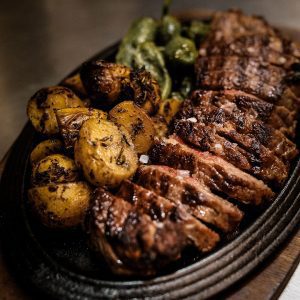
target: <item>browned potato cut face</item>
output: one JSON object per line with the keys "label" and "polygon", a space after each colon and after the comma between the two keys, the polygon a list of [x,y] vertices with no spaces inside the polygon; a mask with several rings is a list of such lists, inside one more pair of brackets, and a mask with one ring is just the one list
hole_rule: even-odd
{"label": "browned potato cut face", "polygon": [[60,183],[71,182],[75,181],[79,179],[79,174],[78,169],[73,159],[63,155],[59,154],[54,154],[48,156],[44,158],[34,165],[32,173],[32,181],[33,185],[38,186],[43,185],[47,185],[51,183]]}
{"label": "browned potato cut face", "polygon": [[49,139],[40,143],[35,147],[31,153],[30,157],[30,161],[31,165],[33,165],[40,161],[42,159],[49,155],[54,154],[58,154],[63,152],[63,144],[60,140],[56,139]]}
{"label": "browned potato cut face", "polygon": [[129,178],[133,175],[137,167],[137,155],[129,135],[126,131],[118,127],[113,123],[109,121],[100,119],[88,119],[82,126],[79,133],[79,137],[75,144],[74,152],[76,164],[82,168],[85,178],[91,183],[97,186],[102,186],[115,187],[119,185],[122,180]]}
{"label": "browned potato cut face", "polygon": [[119,98],[125,93],[129,86],[129,82],[130,68],[126,66],[118,64],[108,62],[101,60],[89,62],[82,66],[80,74],[83,84],[88,94],[88,95],[95,104],[106,106],[109,106],[119,101]]}
{"label": "browned potato cut face", "polygon": [[43,134],[48,135],[53,135],[58,133],[58,126],[55,114],[55,110],[64,108],[69,107],[83,107],[85,106],[82,100],[81,100],[75,95],[73,91],[65,87],[56,86],[54,87],[45,88],[40,90],[29,100],[27,108],[27,114],[32,124],[37,131]]}
{"label": "browned potato cut face", "polygon": [[76,73],[76,74],[67,78],[63,80],[62,85],[67,87],[74,91],[77,94],[83,97],[87,97],[87,93],[84,87],[79,73]]}
{"label": "browned potato cut face", "polygon": [[45,226],[52,228],[65,228],[77,226],[83,222],[87,210],[89,206],[91,193],[92,191],[86,182],[74,182],[72,183],[68,183],[52,184],[44,186],[35,187],[28,190],[28,197],[31,205],[36,215]]}
{"label": "browned potato cut face", "polygon": [[130,135],[132,140],[135,147],[136,152],[140,154],[148,151],[152,145],[154,140],[155,132],[154,124],[150,117],[146,113],[145,111],[136,105],[131,101],[124,101],[117,105],[109,112],[109,116],[112,121],[117,124],[124,127]]}
{"label": "browned potato cut face", "polygon": [[169,124],[171,120],[179,110],[181,105],[183,101],[175,98],[171,98],[173,99],[169,99],[163,100],[160,104],[158,114],[162,116],[163,116],[167,123],[168,124]]}
{"label": "browned potato cut face", "polygon": [[56,111],[56,115],[60,133],[62,135],[66,149],[72,149],[78,136],[80,128],[85,121],[92,118],[107,119],[107,113],[100,110],[89,108],[83,108],[68,108],[60,109]]}
{"label": "browned potato cut face", "polygon": [[163,116],[159,115],[157,115],[151,118],[154,124],[155,132],[155,136],[159,138],[162,138],[166,136],[168,132],[168,126]]}

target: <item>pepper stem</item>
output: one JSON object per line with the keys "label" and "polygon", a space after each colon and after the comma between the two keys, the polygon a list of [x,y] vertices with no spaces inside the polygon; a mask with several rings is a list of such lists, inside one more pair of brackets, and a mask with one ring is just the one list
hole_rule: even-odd
{"label": "pepper stem", "polygon": [[163,17],[169,13],[171,2],[172,4],[172,0],[164,0],[163,3],[162,13],[162,17]]}

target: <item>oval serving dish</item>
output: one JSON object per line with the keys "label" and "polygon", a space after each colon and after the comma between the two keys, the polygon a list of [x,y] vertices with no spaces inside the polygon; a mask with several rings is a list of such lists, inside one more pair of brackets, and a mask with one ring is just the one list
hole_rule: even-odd
{"label": "oval serving dish", "polygon": [[[26,204],[30,176],[28,159],[31,151],[38,142],[38,136],[28,122],[11,150],[1,181],[1,217],[2,241],[7,257],[16,273],[25,284],[41,294],[57,299],[142,299],[146,298],[157,299],[170,299],[191,298],[200,299],[214,296],[232,285],[251,272],[254,268],[268,257],[284,241],[299,222],[300,218],[300,159],[296,160],[288,181],[283,189],[271,206],[264,210],[253,210],[251,218],[245,218],[240,227],[239,231],[227,237],[227,241],[219,245],[214,252],[204,256],[194,253],[184,253],[182,259],[168,268],[165,272],[155,277],[142,280],[138,278],[124,278],[113,275],[104,262],[97,260],[89,250],[85,236],[82,231],[78,230],[62,233],[48,231],[40,227],[31,216]],[[113,61],[118,48],[117,44],[101,52],[90,60],[97,58]]]}

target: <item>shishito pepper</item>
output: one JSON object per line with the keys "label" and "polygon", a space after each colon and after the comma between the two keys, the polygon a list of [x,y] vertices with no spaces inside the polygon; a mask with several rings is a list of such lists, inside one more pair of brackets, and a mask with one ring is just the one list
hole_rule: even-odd
{"label": "shishito pepper", "polygon": [[195,42],[197,46],[199,46],[201,42],[202,42],[209,32],[210,28],[210,25],[201,21],[195,20],[191,22],[186,32],[186,36],[191,39]]}
{"label": "shishito pepper", "polygon": [[168,43],[173,37],[180,34],[181,30],[181,25],[179,21],[174,17],[170,15],[164,15],[160,21],[157,33],[157,39],[159,44],[164,45]]}
{"label": "shishito pepper", "polygon": [[192,40],[178,35],[171,39],[169,43],[166,45],[165,50],[165,54],[168,61],[172,68],[176,69],[178,68],[183,69],[188,68],[194,65],[197,56],[197,52],[195,44]]}
{"label": "shishito pepper", "polygon": [[152,18],[148,17],[144,17],[135,21],[131,26],[125,37],[123,39],[119,48],[116,58],[116,62],[122,64],[132,67],[132,58],[136,51],[138,45],[147,41],[152,41],[155,39],[157,28],[157,22]]}

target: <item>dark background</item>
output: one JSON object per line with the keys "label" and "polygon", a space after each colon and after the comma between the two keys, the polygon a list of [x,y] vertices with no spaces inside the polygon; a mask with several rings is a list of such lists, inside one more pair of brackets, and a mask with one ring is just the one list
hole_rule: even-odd
{"label": "dark background", "polygon": [[[61,79],[76,66],[103,48],[116,41],[125,34],[132,20],[143,15],[158,17],[160,13],[162,0],[110,0],[106,1],[94,0],[48,0],[8,1],[0,0],[0,140],[0,158],[4,155],[26,122],[26,104],[30,96],[39,88],[56,84]],[[211,0],[207,1],[185,0],[173,0],[172,11],[204,9],[223,9],[238,7],[249,13],[264,15],[273,24],[300,29],[300,0],[252,0],[245,1]]]}

